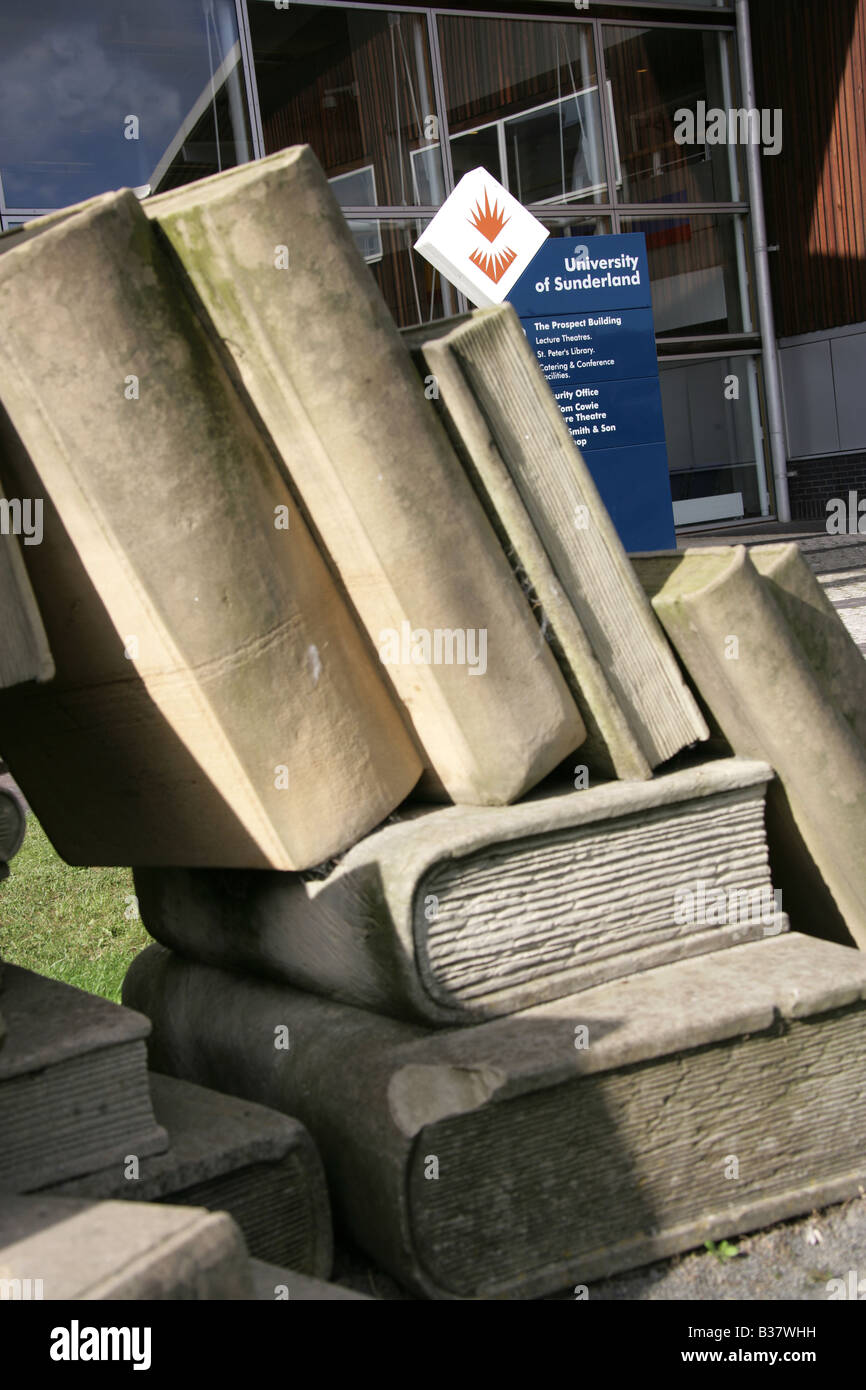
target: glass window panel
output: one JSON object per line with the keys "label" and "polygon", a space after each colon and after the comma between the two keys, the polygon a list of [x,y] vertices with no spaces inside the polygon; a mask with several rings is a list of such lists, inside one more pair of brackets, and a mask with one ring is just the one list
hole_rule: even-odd
{"label": "glass window panel", "polygon": [[607,200],[598,91],[591,28],[581,23],[562,24],[449,15],[438,19],[451,149],[455,178],[475,167],[484,166],[526,205],[579,201],[600,202]]}
{"label": "glass window panel", "polygon": [[[658,217],[621,218],[622,232],[645,232],[646,238],[656,332],[657,336],[685,337],[689,335],[752,332],[753,326],[748,289],[748,255],[743,216],[720,213]],[[746,281],[741,291],[739,265]]]}
{"label": "glass window panel", "polygon": [[[424,15],[294,4],[279,10],[271,0],[249,0],[248,10],[266,153],[295,144],[309,143],[329,177],[347,181],[339,195],[342,205],[353,206],[440,204],[446,196],[439,145],[426,21]],[[347,182],[353,172],[371,170],[373,177]]]}
{"label": "glass window panel", "polygon": [[552,235],[571,238],[576,237],[609,234],[611,229],[610,218],[605,216],[587,216],[583,210],[572,218],[562,216],[540,215],[539,219]]}
{"label": "glass window panel", "polygon": [[[741,492],[746,516],[761,514],[761,499],[756,462],[764,467],[760,440],[759,397],[756,358],[741,354],[734,356],[659,363],[662,400],[673,499],[678,502]],[[732,389],[731,378],[737,383]]]}
{"label": "glass window panel", "polygon": [[59,208],[113,188],[150,186],[152,191],[172,187],[248,160],[251,152],[234,4],[229,0],[149,0],[146,6],[135,0],[35,0],[25,5],[5,7],[0,18],[0,177],[5,208],[22,210]]}
{"label": "glass window panel", "polygon": [[744,201],[746,196],[741,147],[733,145],[677,144],[675,112],[684,108],[696,113],[698,101],[726,110],[738,105],[732,35],[721,31],[605,26],[603,30],[606,72],[611,85],[615,135],[619,160],[617,197],[627,202],[683,201],[687,202]]}
{"label": "glass window panel", "polygon": [[348,218],[348,223],[358,246],[378,284],[398,327],[409,327],[456,314],[459,310],[456,292],[427,261],[412,249],[428,222],[422,218],[408,221]]}

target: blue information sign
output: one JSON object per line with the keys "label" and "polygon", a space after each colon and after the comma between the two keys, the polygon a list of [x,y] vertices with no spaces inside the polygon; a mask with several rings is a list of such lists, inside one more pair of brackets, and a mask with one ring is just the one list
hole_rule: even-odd
{"label": "blue information sign", "polygon": [[676,545],[644,233],[580,238],[548,238],[508,295],[572,434],[585,459],[627,551],[669,549]]}

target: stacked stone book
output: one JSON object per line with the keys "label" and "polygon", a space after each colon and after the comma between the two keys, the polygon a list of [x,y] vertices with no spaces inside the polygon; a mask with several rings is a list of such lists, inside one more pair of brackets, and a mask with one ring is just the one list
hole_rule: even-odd
{"label": "stacked stone book", "polygon": [[[843,946],[787,933],[670,964],[482,1024],[434,1031],[279,985],[188,961],[154,944],[136,958],[125,983],[124,998],[154,1019],[152,1061],[159,1069],[199,1079],[298,1115],[316,1137],[329,1177],[336,1214],[369,1255],[424,1298],[536,1298],[694,1246],[855,1196],[866,1179],[866,1095],[857,1061],[866,1042],[866,957]],[[276,1027],[290,1030],[291,1050],[277,1053],[271,1043]]]}
{"label": "stacked stone book", "polygon": [[762,763],[723,758],[644,782],[613,782],[581,792],[544,792],[508,808],[460,808],[417,810],[362,840],[323,878],[277,873],[140,868],[135,875],[141,915],[152,937],[185,955],[207,963],[256,973],[366,1008],[434,1024],[467,1022],[506,1013],[663,963],[786,930],[770,877],[764,828],[764,799],[772,769]]}
{"label": "stacked stone book", "polygon": [[333,1246],[330,1206],[320,1157],[305,1127],[295,1119],[259,1105],[166,1076],[149,1073],[154,1115],[169,1136],[170,1148],[156,1155],[130,1155],[88,1174],[44,1187],[45,1194],[104,1200],[121,1200],[201,1207],[229,1213],[240,1228],[252,1257],[314,1277],[325,1277],[331,1273]]}
{"label": "stacked stone book", "polygon": [[39,1194],[47,1197],[172,1203],[229,1212],[244,1235],[249,1252],[257,1258],[318,1278],[330,1274],[333,1253],[330,1209],[320,1157],[308,1133],[297,1120],[256,1105],[147,1071],[146,1041],[151,1025],[142,1014],[9,963],[4,966],[4,1007],[8,1032],[0,1054],[0,1194]]}

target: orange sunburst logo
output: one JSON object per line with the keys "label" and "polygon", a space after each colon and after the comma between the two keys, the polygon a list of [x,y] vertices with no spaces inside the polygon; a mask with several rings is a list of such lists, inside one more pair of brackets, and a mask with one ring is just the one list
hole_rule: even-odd
{"label": "orange sunburst logo", "polygon": [[490,243],[494,242],[510,218],[505,216],[504,209],[500,209],[496,199],[491,210],[487,189],[485,189],[484,198],[484,209],[481,208],[480,201],[476,201],[476,206],[468,220]]}
{"label": "orange sunburst logo", "polygon": [[499,253],[488,253],[478,250],[471,253],[469,259],[494,283],[498,283],[502,277],[517,257],[517,253],[510,248],[505,248]]}

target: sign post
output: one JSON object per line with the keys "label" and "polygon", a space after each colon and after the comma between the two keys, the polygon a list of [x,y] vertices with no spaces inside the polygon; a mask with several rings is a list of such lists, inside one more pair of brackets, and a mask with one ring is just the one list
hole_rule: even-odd
{"label": "sign post", "polygon": [[656,352],[645,236],[641,233],[546,240],[508,294],[572,434],[583,455],[627,551],[670,549],[676,545]]}
{"label": "sign post", "polygon": [[587,464],[627,551],[670,549],[676,545],[657,362],[645,237],[642,233],[552,239],[543,225],[482,167],[465,174],[414,247],[477,306],[491,306],[507,300],[513,304],[569,428]]}

